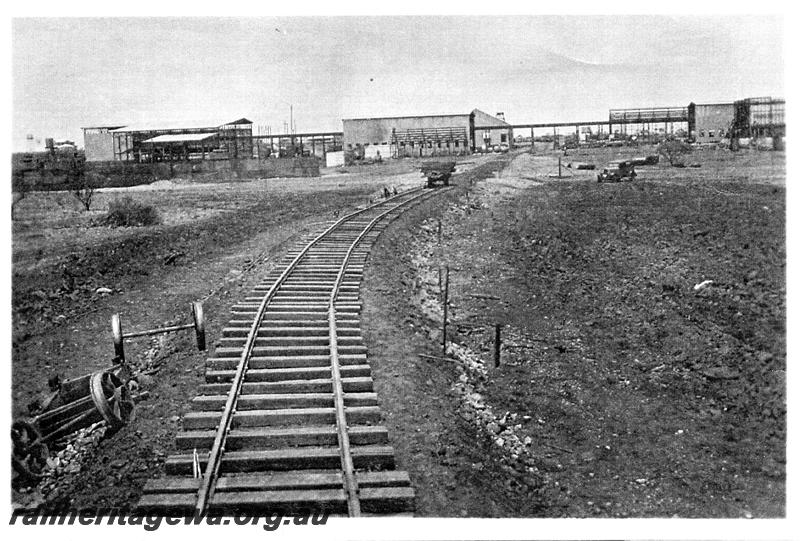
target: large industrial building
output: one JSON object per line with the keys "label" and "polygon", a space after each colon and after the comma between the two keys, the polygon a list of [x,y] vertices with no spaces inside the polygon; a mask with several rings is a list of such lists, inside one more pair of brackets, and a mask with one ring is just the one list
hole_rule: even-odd
{"label": "large industrial building", "polygon": [[215,159],[248,158],[253,156],[252,122],[244,117],[230,122],[214,122],[192,123],[187,122],[113,126],[83,127],[86,161],[122,161],[145,162],[170,161],[190,159]]}
{"label": "large industrial building", "polygon": [[739,100],[732,103],[690,104],[689,108],[691,121],[690,132],[695,141],[703,143],[712,143],[733,137],[741,138],[766,137],[780,137],[785,136],[785,100],[771,97],[761,97]]}
{"label": "large industrial building", "polygon": [[750,98],[734,102],[734,115],[732,135],[736,137],[785,137],[785,100],[768,97]]}
{"label": "large industrial building", "polygon": [[695,141],[702,143],[717,143],[728,137],[734,117],[734,103],[719,103],[697,104],[691,103],[689,106],[690,117],[689,132]]}
{"label": "large industrial building", "polygon": [[[343,142],[345,151],[364,157],[410,157],[470,154],[478,149],[489,149],[496,145],[510,144],[512,136],[511,126],[504,120],[500,112],[496,118],[475,108],[471,113],[461,114],[343,119]],[[487,127],[476,133],[475,125]]]}

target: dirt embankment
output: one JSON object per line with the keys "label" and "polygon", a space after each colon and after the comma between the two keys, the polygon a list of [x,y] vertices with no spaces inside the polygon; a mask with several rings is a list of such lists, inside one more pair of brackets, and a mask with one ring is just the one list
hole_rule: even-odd
{"label": "dirt embankment", "polygon": [[[379,239],[370,256],[363,289],[364,315],[363,326],[376,388],[398,462],[398,468],[409,471],[417,494],[417,515],[465,517],[512,516],[532,516],[538,512],[542,503],[540,496],[541,480],[535,475],[527,475],[530,465],[506,461],[491,439],[476,435],[474,425],[458,414],[461,396],[452,386],[461,376],[456,364],[418,356],[422,355],[441,356],[440,336],[421,308],[423,298],[431,300],[420,293],[422,280],[413,261],[412,248],[422,235],[436,234],[436,226],[429,225],[454,205],[463,205],[465,194],[474,182],[489,177],[506,166],[512,157],[503,156],[485,164],[472,172],[454,177],[456,188],[404,213]],[[424,232],[419,225],[426,220],[428,224]]]}
{"label": "dirt embankment", "polygon": [[[785,459],[785,309],[784,188],[761,182],[752,170],[746,178],[704,173],[703,182],[656,167],[648,170],[642,182],[607,185],[584,180],[553,180],[530,167],[542,161],[523,154],[499,177],[450,195],[450,207],[432,208],[423,226],[390,232],[373,257],[367,313],[393,324],[368,338],[381,396],[407,397],[384,405],[401,462],[413,473],[423,513],[436,515],[503,516],[711,517],[782,516],[784,511]],[[438,266],[451,266],[452,356],[467,365],[416,357],[419,353],[439,356]],[[503,324],[502,367],[491,367],[494,323]],[[438,219],[442,224],[442,242],[438,242]]]}

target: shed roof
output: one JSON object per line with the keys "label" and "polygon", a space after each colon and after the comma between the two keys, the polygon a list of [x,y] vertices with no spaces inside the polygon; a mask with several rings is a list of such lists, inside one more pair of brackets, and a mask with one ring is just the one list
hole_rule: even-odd
{"label": "shed roof", "polygon": [[90,126],[82,127],[83,130],[98,129],[115,130],[124,127],[124,125],[120,124],[116,124],[112,125],[106,125]]}
{"label": "shed roof", "polygon": [[184,134],[163,134],[143,141],[143,143],[165,143],[188,142],[195,142],[215,137],[216,133],[186,133]]}
{"label": "shed roof", "polygon": [[179,120],[171,121],[149,122],[129,124],[114,130],[116,132],[135,132],[139,131],[150,132],[174,130],[216,130],[223,126],[238,124],[252,124],[252,121],[245,118],[242,118],[230,121],[221,121],[220,119],[210,120]]}
{"label": "shed roof", "polygon": [[462,116],[466,117],[470,115],[470,113],[454,113],[452,114],[442,114],[420,115],[387,116],[377,117],[348,118],[343,120],[343,122],[348,121],[384,120],[412,119],[433,118],[458,117]]}
{"label": "shed roof", "polygon": [[472,112],[475,118],[475,125],[485,127],[489,126],[501,128],[510,127],[510,125],[505,121],[501,119],[494,116],[488,114],[478,109],[474,109]]}

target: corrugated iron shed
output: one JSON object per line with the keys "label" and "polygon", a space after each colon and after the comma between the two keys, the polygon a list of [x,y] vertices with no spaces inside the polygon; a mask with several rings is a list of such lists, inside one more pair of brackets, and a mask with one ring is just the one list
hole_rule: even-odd
{"label": "corrugated iron shed", "polygon": [[216,133],[186,133],[184,134],[163,134],[143,141],[143,143],[167,143],[190,142],[196,142],[215,137]]}

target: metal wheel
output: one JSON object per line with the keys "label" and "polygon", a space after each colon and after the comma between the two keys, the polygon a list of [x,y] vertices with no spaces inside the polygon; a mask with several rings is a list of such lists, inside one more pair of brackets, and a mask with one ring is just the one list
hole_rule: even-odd
{"label": "metal wheel", "polygon": [[41,434],[33,423],[23,420],[18,420],[12,424],[11,435],[13,448],[12,455],[12,466],[14,471],[25,480],[35,481],[41,478],[41,473],[46,465],[46,461],[49,455],[47,446],[42,442]]}
{"label": "metal wheel", "polygon": [[93,374],[90,379],[90,390],[92,399],[97,409],[110,428],[117,429],[126,424],[133,416],[134,405],[129,389],[114,375],[107,372],[98,372]]}
{"label": "metal wheel", "polygon": [[205,323],[204,318],[203,307],[201,302],[192,302],[192,311],[194,322],[198,351],[206,351]]}
{"label": "metal wheel", "polygon": [[113,314],[111,318],[111,323],[115,355],[119,360],[124,362],[125,359],[123,343],[123,336],[119,314]]}

